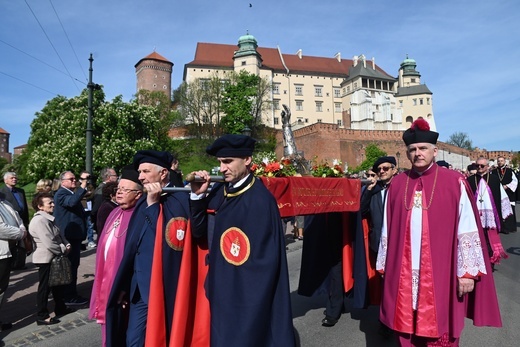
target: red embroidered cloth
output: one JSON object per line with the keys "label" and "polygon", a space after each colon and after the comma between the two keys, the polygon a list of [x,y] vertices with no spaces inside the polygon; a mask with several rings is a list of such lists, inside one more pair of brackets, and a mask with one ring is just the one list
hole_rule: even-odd
{"label": "red embroidered cloth", "polygon": [[282,217],[313,214],[331,212],[347,212],[358,211],[360,207],[361,181],[356,179],[334,178],[300,177],[291,177],[275,178],[261,177],[264,184],[275,197]]}

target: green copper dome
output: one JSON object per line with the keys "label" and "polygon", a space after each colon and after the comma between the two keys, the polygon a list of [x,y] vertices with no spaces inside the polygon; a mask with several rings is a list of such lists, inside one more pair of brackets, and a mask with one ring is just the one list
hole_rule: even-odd
{"label": "green copper dome", "polygon": [[406,58],[400,65],[400,69],[404,70],[403,71],[404,76],[409,76],[413,75],[416,76],[420,76],[419,72],[415,70],[417,65],[415,60],[408,57],[408,53],[406,57]]}
{"label": "green copper dome", "polygon": [[244,56],[251,55],[259,55],[257,51],[256,50],[258,46],[257,41],[253,35],[250,35],[247,31],[246,35],[241,36],[238,41],[238,50],[235,52],[234,57]]}

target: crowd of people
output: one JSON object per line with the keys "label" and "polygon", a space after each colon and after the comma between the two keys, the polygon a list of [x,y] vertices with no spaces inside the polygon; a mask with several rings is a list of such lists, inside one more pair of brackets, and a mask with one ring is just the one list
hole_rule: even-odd
{"label": "crowd of people", "polygon": [[[222,181],[215,183],[207,171],[195,171],[187,192],[166,189],[185,185],[176,160],[170,153],[152,150],[137,151],[131,164],[122,169],[120,175],[111,167],[104,168],[100,173],[101,183],[94,189],[89,171],[76,174],[68,170],[60,174],[57,184],[48,178],[39,181],[31,204],[36,212],[30,221],[25,194],[17,185],[16,173],[10,172],[4,175],[5,186],[0,191],[0,306],[3,300],[16,251],[27,237],[35,244],[33,262],[38,269],[39,286],[36,295],[38,326],[60,323],[59,318],[90,302],[89,317],[101,325],[103,346],[154,346],[177,345],[208,346],[292,346],[296,345],[293,327],[285,242],[285,233],[276,200],[250,169],[256,140],[244,135],[223,135],[205,150],[220,162]],[[497,158],[497,168],[491,168],[486,158],[478,158],[465,175],[436,160],[438,133],[431,131],[425,120],[418,120],[402,135],[412,170],[399,172],[394,156],[378,158],[364,178],[356,234],[365,235],[366,267],[370,272],[364,281],[379,283],[376,287],[367,284],[365,293],[357,294],[361,306],[380,304],[380,333],[386,337],[394,336],[401,346],[458,346],[465,318],[472,318],[476,326],[502,326],[492,273],[494,266],[507,256],[501,245],[499,233],[516,232],[515,205],[518,179],[502,157]],[[85,244],[96,251],[95,277],[90,299],[79,296],[76,287],[81,251]],[[335,265],[334,295],[330,294],[322,325],[330,328],[340,319],[344,296],[341,286],[341,259]],[[49,286],[51,262],[56,256],[67,256],[71,265],[71,283],[61,286]],[[303,241],[303,229],[315,225],[312,219],[296,216],[289,220],[294,226],[294,239]],[[54,302],[54,316],[48,308],[50,292]],[[13,325],[3,321],[0,328],[9,329]]]}

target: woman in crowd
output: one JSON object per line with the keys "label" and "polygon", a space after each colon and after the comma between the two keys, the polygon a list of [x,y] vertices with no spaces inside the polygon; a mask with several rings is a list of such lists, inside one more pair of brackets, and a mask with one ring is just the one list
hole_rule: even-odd
{"label": "woman in crowd", "polygon": [[89,314],[89,319],[96,319],[97,323],[101,324],[102,336],[102,346],[106,346],[106,312],[107,302],[112,286],[114,279],[122,259],[127,235],[128,224],[135,207],[143,192],[143,188],[139,180],[137,171],[128,168],[122,170],[122,175],[117,187],[116,200],[119,206],[112,211],[107,218],[103,229],[100,234],[97,247],[95,276],[92,291]]}
{"label": "woman in crowd", "polygon": [[[64,302],[62,294],[63,286],[49,287],[50,264],[52,259],[56,256],[68,253],[70,249],[70,244],[60,236],[60,232],[58,227],[55,223],[52,214],[54,210],[54,201],[51,193],[47,192],[43,192],[35,195],[32,201],[32,206],[36,212],[29,225],[29,232],[33,237],[36,244],[36,250],[34,251],[32,260],[34,265],[38,267],[39,279],[39,283],[37,293],[37,325],[48,325],[55,324],[60,322],[57,317],[73,312],[75,310],[67,308]],[[49,294],[51,290],[55,304],[55,317],[50,317],[47,307]]]}
{"label": "woman in crowd", "polygon": [[[117,207],[118,205],[116,201],[116,194],[117,190],[118,182],[107,182],[104,186],[102,190],[102,195],[103,201],[99,207],[97,214],[97,218],[96,222],[97,230],[102,231],[107,218],[111,211]],[[100,233],[98,232],[98,239]]]}
{"label": "woman in crowd", "polygon": [[37,182],[36,187],[36,193],[49,192],[51,192],[52,188],[53,181],[49,179],[41,179]]}

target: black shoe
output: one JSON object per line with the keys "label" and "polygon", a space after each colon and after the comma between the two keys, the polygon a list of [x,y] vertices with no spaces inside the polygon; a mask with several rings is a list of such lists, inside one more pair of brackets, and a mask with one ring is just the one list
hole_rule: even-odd
{"label": "black shoe", "polygon": [[382,323],[380,323],[380,328],[379,326],[378,332],[380,335],[386,339],[389,339],[392,335],[393,337],[393,330],[389,328],[385,325]]}
{"label": "black shoe", "polygon": [[0,321],[0,331],[4,331],[9,330],[12,328],[13,324],[11,323],[1,323]]}
{"label": "black shoe", "polygon": [[82,306],[88,304],[89,300],[80,296],[77,296],[70,299],[66,300],[65,301],[65,305],[70,306]]}
{"label": "black shoe", "polygon": [[64,316],[71,313],[76,312],[76,309],[67,307],[65,309],[56,311],[55,312],[56,317],[60,316],[58,317]]}
{"label": "black shoe", "polygon": [[60,323],[60,320],[54,317],[53,317],[49,319],[37,319],[36,323],[38,324],[36,325],[51,325],[55,324]]}
{"label": "black shoe", "polygon": [[333,319],[329,317],[325,317],[322,321],[322,326],[329,327],[333,327],[338,321],[337,319]]}

